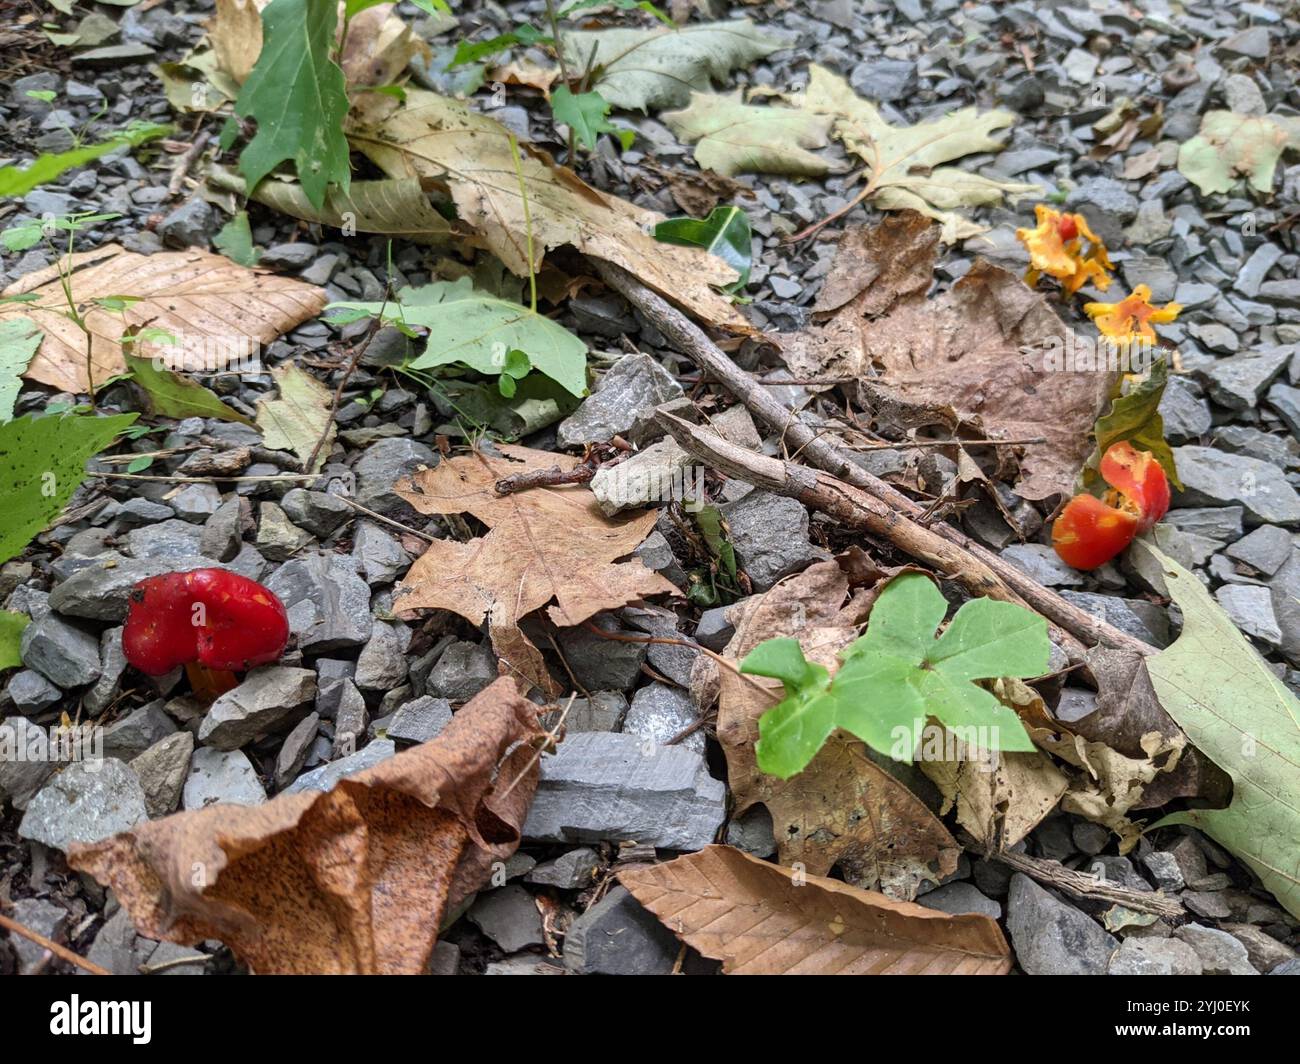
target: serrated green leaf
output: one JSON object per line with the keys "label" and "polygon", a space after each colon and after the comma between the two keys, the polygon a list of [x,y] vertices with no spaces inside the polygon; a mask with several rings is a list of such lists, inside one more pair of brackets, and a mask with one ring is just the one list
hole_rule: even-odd
{"label": "serrated green leaf", "polygon": [[750,20],[732,20],[674,28],[618,29],[561,32],[561,43],[566,61],[573,69],[583,70],[591,60],[597,73],[593,86],[615,108],[644,110],[687,105],[691,90],[709,92],[713,81],[725,78],[731,71],[788,46],[784,42],[759,30]]}
{"label": "serrated green leaf", "polygon": [[310,374],[291,363],[286,362],[272,370],[271,374],[278,387],[278,398],[258,400],[255,425],[262,431],[264,444],[271,449],[292,451],[305,464],[318,441],[325,436],[313,468],[304,472],[316,473],[323,466],[338,430],[331,417],[331,391]]}
{"label": "serrated green leaf", "polygon": [[346,192],[350,181],[349,148],[342,129],[348,106],[344,74],[332,57],[337,16],[335,0],[273,0],[262,12],[264,45],[256,63],[236,100],[236,115],[258,120],[258,132],[240,155],[239,168],[252,188],[283,161],[292,160],[309,201],[318,208],[324,204],[327,187],[335,184]]}
{"label": "serrated green leaf", "polygon": [[610,104],[597,92],[573,94],[567,86],[561,85],[552,93],[551,102],[553,116],[556,123],[570,126],[578,142],[590,150],[595,148],[599,133],[609,133],[617,136],[625,149],[630,146],[633,131],[615,126],[608,118]]}
{"label": "serrated green leaf", "polygon": [[544,35],[534,27],[528,24],[521,24],[512,31],[483,41],[475,42],[460,42],[448,67],[452,68],[482,60],[521,44],[529,46],[552,43],[552,39]]}
{"label": "serrated green leaf", "polygon": [[384,312],[386,318],[430,330],[426,350],[411,363],[412,369],[424,369],[459,363],[485,375],[499,376],[511,350],[524,351],[533,367],[577,397],[586,393],[586,344],[560,325],[522,305],[474,289],[468,276],[455,282],[440,281],[415,289],[404,289],[398,296],[397,305],[374,303],[336,303],[325,309],[360,310],[372,315]]}
{"label": "serrated green leaf", "polygon": [[1205,194],[1228,193],[1244,178],[1256,192],[1271,193],[1277,161],[1289,145],[1289,131],[1269,116],[1248,116],[1220,110],[1205,112],[1198,134],[1180,145],[1177,168]]}
{"label": "serrated green leaf", "polygon": [[232,217],[213,238],[213,245],[227,258],[239,265],[252,268],[256,265],[261,253],[259,249],[254,246],[247,211],[241,210]]}
{"label": "serrated green leaf", "polygon": [[739,274],[738,280],[724,287],[724,291],[733,293],[742,291],[748,283],[752,262],[752,239],[751,228],[747,215],[739,207],[716,207],[706,219],[680,218],[668,219],[657,224],[654,231],[655,238],[666,243],[700,247],[720,257]]}
{"label": "serrated green leaf", "polygon": [[133,356],[124,352],[126,364],[136,382],[147,394],[152,412],[161,416],[181,419],[189,417],[210,417],[251,425],[253,420],[223,403],[215,393],[191,379],[156,365],[152,359]]}
{"label": "serrated green leaf", "polygon": [[1137,540],[1131,549],[1147,551],[1161,566],[1168,591],[1184,615],[1183,631],[1171,646],[1146,660],[1148,671],[1160,703],[1198,749],[1233,778],[1233,798],[1225,809],[1195,809],[1170,815],[1154,826],[1177,823],[1195,825],[1242,860],[1291,914],[1300,918],[1300,715],[1300,700],[1279,680],[1196,577],[1144,539]]}
{"label": "serrated green leaf", "polygon": [[786,107],[744,105],[738,91],[730,95],[692,93],[689,106],[683,110],[663,113],[662,120],[684,142],[695,144],[694,157],[699,165],[727,176],[743,173],[764,173],[814,177],[826,174],[830,169],[828,161],[808,150],[827,146],[832,117]]}
{"label": "serrated green leaf", "polygon": [[795,639],[768,640],[754,649],[741,663],[741,672],[773,676],[783,681],[787,696],[759,720],[758,767],[770,774],[789,779],[805,767],[836,728],[844,728],[877,751],[891,757],[909,756],[930,717],[970,738],[970,745],[1007,751],[1034,749],[1016,713],[972,681],[1002,677],[1031,677],[1045,673],[1051,652],[1045,619],[1018,605],[981,598],[964,603],[937,641],[934,635],[946,612],[948,603],[926,575],[908,571],[890,581],[872,607],[867,633],[842,652],[842,666],[829,683],[821,667],[807,663]]}
{"label": "serrated green leaf", "polygon": [[14,406],[21,389],[21,378],[40,345],[43,335],[35,323],[25,318],[10,318],[0,322],[0,422],[7,422],[12,418]]}
{"label": "serrated green leaf", "polygon": [[133,127],[96,144],[83,146],[61,153],[41,155],[24,169],[14,166],[0,167],[0,196],[21,197],[38,186],[51,181],[69,169],[83,165],[109,152],[125,146],[134,147],[170,133],[173,127],[166,125],[148,124]]}
{"label": "serrated green leaf", "polygon": [[0,669],[14,668],[22,664],[20,649],[22,633],[30,622],[31,618],[24,614],[11,611],[0,611]]}
{"label": "serrated green leaf", "polygon": [[45,529],[60,512],[85,477],[85,462],[110,444],[116,436],[137,419],[135,414],[106,417],[86,416],[46,416],[40,417],[24,416],[0,425],[0,563],[19,554],[35,534]]}
{"label": "serrated green leaf", "polygon": [[1148,375],[1128,388],[1127,393],[1120,391],[1125,385],[1124,381],[1117,382],[1117,390],[1109,411],[1096,421],[1094,434],[1098,444],[1085,464],[1082,473],[1084,489],[1092,490],[1105,485],[1099,473],[1100,459],[1113,444],[1123,441],[1131,442],[1136,448],[1153,454],[1176,489],[1181,491],[1183,486],[1178,476],[1172,450],[1165,439],[1163,422],[1159,407],[1167,382],[1167,368],[1165,359],[1161,357],[1155,360]]}

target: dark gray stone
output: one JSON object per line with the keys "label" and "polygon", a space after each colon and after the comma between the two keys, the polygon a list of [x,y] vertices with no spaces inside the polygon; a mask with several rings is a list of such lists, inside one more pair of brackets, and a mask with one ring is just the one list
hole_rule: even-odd
{"label": "dark gray stone", "polygon": [[409,743],[423,743],[437,736],[453,718],[449,700],[425,695],[400,706],[386,730],[386,738]]}
{"label": "dark gray stone", "polygon": [[144,796],[149,817],[162,817],[174,812],[179,805],[184,784],[188,776],[191,759],[195,747],[194,736],[189,731],[181,730],[168,735],[131,760],[129,764],[138,777]]}
{"label": "dark gray stone", "polygon": [[214,804],[258,805],[266,801],[266,793],[251,762],[243,752],[238,750],[223,751],[208,747],[201,747],[193,752],[188,773],[182,791],[182,805],[185,810],[202,809]]}
{"label": "dark gray stone", "polygon": [[108,758],[75,762],[56,775],[30,800],[18,829],[19,836],[62,851],[72,844],[96,842],[129,829],[148,817],[144,794],[136,774],[120,760]]}
{"label": "dark gray stone", "polygon": [[[695,722],[698,716],[690,697],[685,691],[655,682],[636,690],[622,726],[623,734],[636,735],[652,743],[663,744]],[[705,737],[703,731],[697,730],[677,744],[703,754],[705,747]]]}
{"label": "dark gray stone", "polygon": [[533,896],[523,887],[512,884],[479,895],[465,916],[504,951],[512,952],[545,944],[541,915]]}
{"label": "dark gray stone", "polygon": [[591,885],[600,866],[600,859],[595,851],[585,846],[569,850],[557,858],[539,864],[529,871],[524,877],[527,882],[569,890],[579,890]]}
{"label": "dark gray stone", "polygon": [[559,747],[556,756],[542,759],[539,785],[524,828],[525,837],[546,842],[583,842],[631,840],[664,849],[697,850],[711,843],[724,819],[724,784],[709,775],[703,756],[679,746],[653,746],[648,750],[637,736],[603,732],[588,732],[570,736]]}
{"label": "dark gray stone", "polygon": [[69,622],[54,613],[33,622],[24,629],[21,639],[21,655],[23,663],[60,688],[67,689],[94,683],[100,677],[101,667],[98,638],[87,630]]}
{"label": "dark gray stone", "polygon": [[455,702],[467,702],[498,678],[496,657],[488,647],[465,641],[458,641],[445,649],[426,682],[426,693]]}
{"label": "dark gray stone", "polygon": [[342,555],[316,553],[285,562],[266,582],[266,586],[280,598],[287,609],[291,628],[302,651],[313,654],[363,645],[370,637],[373,622],[370,610],[370,589],[356,572],[352,560]]}
{"label": "dark gray stone", "polygon": [[320,538],[325,539],[334,534],[356,511],[337,495],[294,487],[281,498],[281,507],[293,523]]}
{"label": "dark gray stone", "polygon": [[632,975],[663,975],[672,971],[681,948],[678,940],[656,917],[637,902],[625,888],[619,886],[610,891],[603,900],[578,917],[569,928],[564,947],[565,968],[581,974]]}
{"label": "dark gray stone", "polygon": [[103,755],[129,762],[143,753],[156,743],[176,732],[176,725],[163,709],[161,699],[130,711],[127,715],[102,729]]}
{"label": "dark gray stone", "polygon": [[417,515],[394,491],[396,484],[421,467],[433,467],[437,462],[437,455],[426,445],[405,437],[381,440],[367,448],[354,466],[357,479],[356,499],[358,503],[390,517],[410,519]]}
{"label": "dark gray stone", "polygon": [[731,531],[731,539],[741,565],[749,576],[755,591],[766,591],[781,579],[830,556],[826,551],[811,544],[809,540],[809,519],[807,511],[798,500],[761,491],[753,491],[737,501],[725,504],[720,509]]}
{"label": "dark gray stone", "polygon": [[935,909],[955,915],[975,913],[989,916],[995,919],[1000,919],[1002,915],[1002,905],[983,894],[974,884],[959,881],[946,884],[924,894],[919,902],[927,908]]}
{"label": "dark gray stone", "polygon": [[1120,943],[1094,920],[1076,908],[1060,900],[1022,874],[1016,873],[1011,878],[1007,907],[1007,925],[1020,969],[1031,975],[1096,975],[1105,973],[1110,959]]}
{"label": "dark gray stone", "polygon": [[1273,525],[1262,525],[1245,537],[1230,544],[1225,552],[1229,557],[1247,564],[1264,576],[1273,576],[1289,558],[1293,549],[1292,533]]}
{"label": "dark gray stone", "polygon": [[1293,524],[1300,521],[1300,497],[1277,467],[1245,456],[1229,454],[1208,447],[1186,446],[1174,449],[1175,460],[1185,489],[1175,497],[1181,506],[1241,505],[1255,523]]}
{"label": "dark gray stone", "polygon": [[313,703],[317,693],[316,673],[311,669],[285,666],[266,666],[251,671],[240,685],[222,695],[215,701],[201,724],[198,734],[199,742],[225,752],[235,750],[273,731]]}
{"label": "dark gray stone", "polygon": [[297,778],[303,767],[310,752],[311,746],[316,737],[321,719],[318,713],[312,712],[295,726],[286,737],[277,755],[274,773],[274,782],[277,790],[282,790]]}
{"label": "dark gray stone", "polygon": [[588,442],[601,442],[630,431],[637,420],[651,417],[656,406],[683,395],[682,386],[650,356],[642,353],[625,354],[604,375],[591,396],[584,400],[576,412],[560,424],[557,433],[558,443],[564,447],[579,446]]}

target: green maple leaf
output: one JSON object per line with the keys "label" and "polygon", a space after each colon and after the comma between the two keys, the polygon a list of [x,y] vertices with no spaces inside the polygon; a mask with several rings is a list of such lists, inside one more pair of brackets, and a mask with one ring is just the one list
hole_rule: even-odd
{"label": "green maple leaf", "polygon": [[910,757],[928,718],[981,737],[970,744],[988,749],[1029,751],[1034,748],[1016,713],[972,681],[1002,677],[1032,677],[1046,672],[1051,651],[1045,619],[1016,604],[981,598],[964,603],[937,641],[934,636],[948,609],[945,599],[927,575],[909,571],[891,581],[874,604],[867,633],[841,652],[842,666],[832,680],[824,666],[807,662],[796,639],[770,639],[756,646],[741,664],[741,672],[778,678],[785,684],[786,697],[760,719],[756,759],[761,771],[786,779],[803,770],[836,728],[843,728],[888,757]]}
{"label": "green maple leaf", "polygon": [[625,150],[630,147],[636,136],[632,130],[619,128],[608,120],[610,105],[598,92],[572,93],[567,86],[561,86],[552,93],[551,105],[555,122],[569,126],[579,143],[590,150],[595,149],[598,134],[611,133],[617,137]]}
{"label": "green maple leaf", "polygon": [[342,128],[348,108],[344,74],[332,57],[338,6],[331,0],[274,0],[262,13],[264,44],[260,55],[236,102],[236,115],[257,119],[258,132],[240,155],[239,166],[251,190],[280,163],[292,159],[307,198],[318,210],[323,206],[327,188],[334,183],[347,192],[350,179],[348,144]]}

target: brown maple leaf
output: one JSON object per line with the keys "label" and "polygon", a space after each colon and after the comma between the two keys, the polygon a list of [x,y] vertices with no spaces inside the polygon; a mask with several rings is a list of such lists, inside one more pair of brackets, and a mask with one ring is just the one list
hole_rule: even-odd
{"label": "brown maple leaf", "polygon": [[575,626],[597,614],[654,594],[677,594],[676,587],[637,559],[615,564],[634,550],[653,529],[655,511],[606,518],[590,490],[579,485],[534,488],[498,496],[494,483],[513,474],[557,467],[567,471],[577,464],[577,458],[502,444],[499,457],[480,452],[451,459],[398,485],[397,493],[422,514],[471,514],[490,528],[488,535],[465,542],[437,540],[413,566],[398,589],[397,606],[405,616],[422,609],[449,609],[477,625],[487,620],[493,648],[510,669],[551,695],[559,692],[537,649],[519,627],[519,619],[554,600],[547,616],[559,627]]}

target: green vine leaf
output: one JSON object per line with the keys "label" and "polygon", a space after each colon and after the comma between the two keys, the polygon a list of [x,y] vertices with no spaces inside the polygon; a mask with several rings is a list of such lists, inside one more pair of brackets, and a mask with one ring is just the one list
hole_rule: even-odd
{"label": "green vine leaf", "polygon": [[608,120],[610,105],[598,92],[572,93],[568,87],[562,85],[552,93],[551,104],[555,123],[569,126],[580,144],[591,151],[595,149],[598,136],[602,133],[609,133],[617,137],[625,151],[630,148],[635,138],[633,130],[617,127]]}
{"label": "green vine leaf", "polygon": [[332,57],[338,9],[333,0],[273,0],[262,13],[264,40],[262,51],[236,102],[236,115],[258,120],[258,132],[240,154],[239,167],[251,189],[284,160],[293,160],[305,194],[318,210],[324,205],[327,187],[336,185],[346,192],[350,183],[349,148],[342,126],[349,107],[343,71]]}
{"label": "green vine leaf", "polygon": [[1085,464],[1082,473],[1084,487],[1090,490],[1104,486],[1099,470],[1101,458],[1114,443],[1125,441],[1132,443],[1135,448],[1152,453],[1176,489],[1182,490],[1183,485],[1178,477],[1173,453],[1165,438],[1163,421],[1159,408],[1167,384],[1167,368],[1165,359],[1161,357],[1154,361],[1148,374],[1125,392],[1120,391],[1125,383],[1120,381],[1108,412],[1097,420],[1094,431],[1097,446]]}
{"label": "green vine leaf", "polygon": [[739,293],[748,285],[752,262],[752,239],[750,222],[744,211],[734,206],[714,208],[705,220],[686,217],[668,219],[655,225],[654,237],[663,243],[700,247],[719,257],[736,270],[739,276],[736,281],[723,287],[723,291],[732,294]]}
{"label": "green vine leaf", "polygon": [[890,581],[873,606],[867,633],[841,652],[842,665],[832,680],[824,667],[806,661],[796,639],[772,639],[758,645],[742,662],[740,672],[777,678],[785,685],[785,698],[761,717],[755,753],[760,770],[784,779],[802,772],[836,728],[843,728],[879,752],[899,760],[910,760],[928,719],[936,719],[972,746],[1009,751],[1033,750],[1032,743],[1017,714],[973,681],[1003,677],[1033,677],[1046,672],[1051,651],[1045,619],[1019,605],[979,597],[963,604],[938,640],[934,636],[947,611],[947,602],[928,575],[908,571]]}

